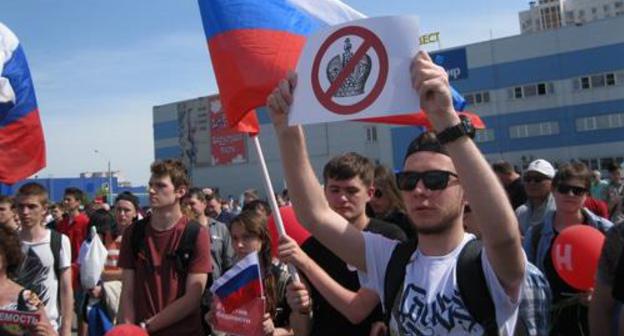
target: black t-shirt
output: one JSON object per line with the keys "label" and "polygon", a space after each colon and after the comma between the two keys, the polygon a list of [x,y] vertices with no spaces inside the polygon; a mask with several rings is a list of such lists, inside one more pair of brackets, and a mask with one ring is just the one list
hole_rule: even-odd
{"label": "black t-shirt", "polygon": [[[410,219],[406,214],[402,212],[397,210],[392,212],[384,217],[383,221],[393,224],[397,225],[404,233],[406,237],[415,238],[415,230]],[[395,238],[399,240],[403,240],[404,239]]]}
{"label": "black t-shirt", "polygon": [[[313,302],[313,315],[314,319],[312,324],[311,335],[327,336],[336,335],[369,335],[371,324],[376,321],[383,321],[383,315],[379,304],[366,319],[357,325],[353,324],[345,317],[327,302],[321,294],[311,285],[311,295]],[[302,244],[301,248],[305,252],[333,279],[346,289],[353,291],[357,291],[360,287],[357,272],[354,267],[347,267],[346,263],[339,258],[312,236]],[[402,230],[395,225],[391,224],[375,219],[371,219],[365,230],[383,235],[391,239],[405,240],[405,235]]]}
{"label": "black t-shirt", "polygon": [[526,203],[527,199],[527,194],[526,196],[525,188],[520,178],[518,178],[507,186],[505,188],[508,195],[511,203],[514,210],[525,203]]}
{"label": "black t-shirt", "polygon": [[563,305],[572,295],[576,295],[582,292],[568,285],[558,274],[554,266],[551,255],[553,244],[559,232],[555,231],[555,234],[550,244],[549,250],[544,259],[544,273],[549,282],[551,289],[553,298],[552,302],[551,335],[563,335],[567,336],[582,335],[589,335],[588,316],[588,308],[578,302],[570,305],[565,305],[565,308],[559,308],[556,306]]}

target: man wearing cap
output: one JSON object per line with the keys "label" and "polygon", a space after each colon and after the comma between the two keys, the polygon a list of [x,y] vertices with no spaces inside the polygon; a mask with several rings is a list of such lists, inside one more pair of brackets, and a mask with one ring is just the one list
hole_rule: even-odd
{"label": "man wearing cap", "polygon": [[524,174],[524,180],[527,197],[527,202],[515,210],[520,227],[521,233],[525,233],[529,228],[542,222],[546,213],[555,210],[555,203],[551,192],[552,184],[552,180],[555,174],[553,166],[547,161],[543,159],[538,159],[530,163]]}

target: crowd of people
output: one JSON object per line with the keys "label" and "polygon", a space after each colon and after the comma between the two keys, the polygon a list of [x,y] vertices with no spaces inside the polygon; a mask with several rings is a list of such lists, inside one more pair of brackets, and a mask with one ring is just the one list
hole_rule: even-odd
{"label": "crowd of people", "polygon": [[[45,187],[32,182],[22,185],[15,195],[0,196],[0,309],[38,312],[41,317],[37,324],[18,330],[0,324],[0,334],[70,335],[74,325],[79,335],[102,335],[115,324],[135,324],[151,335],[221,335],[213,329],[216,297],[208,289],[211,283],[252,251],[259,255],[266,306],[261,328],[265,335],[619,335],[624,334],[624,260],[624,183],[621,166],[610,166],[608,182],[579,162],[569,162],[554,168],[547,160],[537,159],[520,173],[508,162],[488,163],[470,138],[471,128],[454,112],[446,72],[432,62],[427,53],[418,53],[410,68],[414,88],[419,92],[421,105],[432,124],[432,130],[419,135],[406,150],[402,169],[396,173],[356,152],[338,155],[326,163],[319,183],[310,163],[301,126],[288,126],[288,112],[298,78],[291,72],[268,98],[267,104],[279,144],[288,190],[276,196],[279,206],[292,206],[300,223],[312,235],[300,244],[288,236],[280,237],[276,251],[268,228],[271,208],[253,188],[244,193],[242,208],[221,198],[216,189],[193,187],[183,164],[176,160],[156,161],[150,166],[149,210],[142,209],[136,196],[128,192],[120,193],[111,205],[100,202],[86,204],[84,192],[76,188],[66,188],[62,204],[51,204]],[[564,229],[579,224],[595,228],[606,236],[592,290],[580,290],[567,283],[558,273],[551,257],[554,241]],[[98,285],[86,289],[80,281],[81,248],[92,240],[92,227],[109,252]],[[286,265],[294,265],[301,278],[296,281]]]}

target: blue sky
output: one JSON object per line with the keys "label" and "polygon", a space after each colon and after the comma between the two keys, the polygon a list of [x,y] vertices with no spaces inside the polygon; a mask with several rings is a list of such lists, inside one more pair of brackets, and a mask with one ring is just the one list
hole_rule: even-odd
{"label": "blue sky", "polygon": [[[119,170],[136,185],[145,184],[149,176],[149,165],[154,159],[152,116],[152,106],[216,93],[217,89],[202,29],[197,2],[193,0],[120,0],[93,1],[47,0],[18,0],[0,2],[0,20],[15,32],[25,48],[33,76],[47,143],[48,166],[37,175],[41,177],[73,177],[84,171],[104,170],[109,158],[114,170]],[[510,0],[503,1],[489,0],[464,1],[454,0],[421,1],[417,0],[344,0],[348,4],[369,16],[412,14],[420,16],[422,32],[439,31],[443,48],[518,34],[518,11],[528,8],[528,1]],[[103,154],[95,154],[95,148]]]}

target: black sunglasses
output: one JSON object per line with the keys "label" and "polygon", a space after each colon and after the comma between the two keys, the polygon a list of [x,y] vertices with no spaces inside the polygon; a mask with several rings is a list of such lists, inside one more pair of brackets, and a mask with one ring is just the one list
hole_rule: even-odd
{"label": "black sunglasses", "polygon": [[409,191],[413,190],[422,178],[425,187],[430,190],[441,190],[447,187],[449,180],[449,176],[459,177],[458,175],[449,171],[431,170],[432,171],[417,172],[407,171],[396,173],[396,181],[399,189],[403,191]]}
{"label": "black sunglasses", "polygon": [[373,197],[374,196],[376,198],[381,198],[383,196],[383,192],[379,189],[375,189]]}
{"label": "black sunglasses", "polygon": [[581,196],[587,193],[587,189],[582,187],[566,185],[565,184],[561,184],[557,186],[557,191],[562,194],[566,194],[566,195],[570,193],[570,191],[576,196]]}
{"label": "black sunglasses", "polygon": [[526,174],[523,178],[524,182],[529,183],[533,182],[536,183],[540,183],[545,180],[549,179],[548,177],[544,176],[526,176]]}

